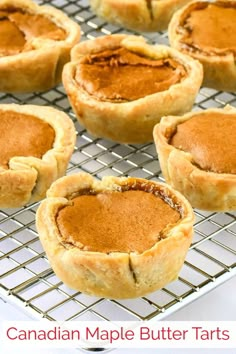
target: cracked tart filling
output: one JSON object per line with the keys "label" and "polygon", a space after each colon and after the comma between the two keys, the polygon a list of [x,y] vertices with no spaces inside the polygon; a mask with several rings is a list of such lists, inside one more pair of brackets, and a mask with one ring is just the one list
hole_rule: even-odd
{"label": "cracked tart filling", "polygon": [[193,156],[194,161],[201,169],[217,173],[223,173],[236,174],[236,141],[235,137],[236,127],[236,114],[229,115],[222,113],[209,113],[207,114],[198,114],[190,119],[178,125],[174,134],[171,138],[169,143],[175,147],[189,153]]}
{"label": "cracked tart filling", "polygon": [[56,221],[61,237],[61,242],[65,245],[72,245],[82,250],[106,253],[115,252],[131,252],[142,253],[153,246],[160,240],[165,237],[165,230],[169,227],[177,223],[182,217],[181,209],[166,197],[159,194],[158,190],[150,192],[143,190],[132,190],[130,186],[130,190],[118,191],[107,191],[96,193],[87,191],[83,194],[71,199],[71,205],[66,206],[59,210]]}
{"label": "cracked tart filling", "polygon": [[0,160],[0,167],[3,168],[8,169],[9,160],[14,157],[19,156],[25,157],[30,156],[41,158],[46,152],[52,148],[55,138],[55,131],[49,124],[33,116],[26,114],[22,114],[11,111],[0,111]]}
{"label": "cracked tart filling", "polygon": [[33,49],[31,42],[33,38],[39,38],[50,39],[56,41],[64,40],[66,37],[66,32],[45,16],[36,14],[32,14],[24,12],[19,9],[10,9],[8,10],[0,10],[0,56],[8,56],[18,54],[22,52],[28,51]]}
{"label": "cracked tart filling", "polygon": [[193,51],[202,51],[210,54],[212,53],[223,54],[228,51],[236,52],[236,33],[235,29],[236,17],[236,2],[228,1],[221,1],[213,3],[205,2],[198,2],[191,4],[183,14],[181,20],[178,30],[179,33],[183,34],[181,41],[184,46]]}
{"label": "cracked tart filling", "polygon": [[104,101],[125,102],[136,100],[155,93],[167,90],[173,85],[179,83],[187,74],[183,65],[175,60],[171,58],[154,59],[142,56],[136,53],[132,52],[125,48],[120,48],[112,50],[105,50],[98,53],[85,56],[76,67],[75,78],[76,83],[84,90],[98,100]]}

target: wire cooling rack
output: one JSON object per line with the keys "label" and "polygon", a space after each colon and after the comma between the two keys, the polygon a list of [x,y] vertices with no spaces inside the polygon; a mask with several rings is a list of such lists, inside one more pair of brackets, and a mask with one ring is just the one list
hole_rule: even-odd
{"label": "wire cooling rack", "polygon": [[[0,211],[0,294],[6,301],[13,302],[33,316],[46,318],[50,320],[140,320],[161,319],[202,295],[236,274],[236,213],[217,213],[195,210],[196,219],[194,239],[181,272],[178,280],[170,284],[161,290],[139,299],[119,301],[102,299],[84,295],[67,288],[55,275],[51,269],[38,238],[35,226],[35,214],[38,203],[19,209],[6,209]],[[113,142],[101,139],[94,139],[77,123],[61,85],[54,89],[44,93],[36,94],[12,95],[0,94],[0,103],[11,103],[49,105],[64,111],[69,114],[75,123],[78,135],[75,151],[72,156],[68,170],[68,174],[73,174],[79,171],[86,171],[100,178],[106,175],[120,176],[125,175],[140,177],[155,180],[163,180],[155,149],[154,144],[134,145],[120,145]],[[81,25],[82,33],[82,40],[95,38],[102,35],[114,33],[132,33],[106,23],[91,13],[87,0],[55,0],[41,2],[50,4],[61,9]],[[236,105],[236,95],[203,88],[198,95],[194,110],[205,109],[211,107],[222,107],[226,104]],[[168,44],[166,32],[149,34],[145,36],[150,43]]]}

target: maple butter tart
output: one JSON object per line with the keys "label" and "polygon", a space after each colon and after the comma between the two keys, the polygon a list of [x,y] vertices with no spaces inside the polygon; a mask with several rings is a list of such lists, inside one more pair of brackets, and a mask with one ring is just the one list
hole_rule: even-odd
{"label": "maple butter tart", "polygon": [[27,105],[23,106],[12,104],[2,104],[0,107],[0,180],[1,187],[0,194],[0,207],[19,207],[31,202],[39,200],[45,197],[46,191],[54,180],[64,175],[67,167],[68,162],[73,151],[75,140],[75,130],[72,122],[66,114],[49,107],[43,107]]}
{"label": "maple butter tart", "polygon": [[175,11],[183,6],[192,0],[163,0],[159,1],[153,0],[118,0],[120,1],[112,0],[90,0],[90,4],[93,11],[99,16],[107,21],[119,26],[122,27],[137,31],[148,32],[154,31],[153,32],[166,30],[170,20]]}
{"label": "maple butter tart", "polygon": [[0,91],[7,92],[23,92],[44,91],[51,88],[61,81],[61,75],[63,66],[69,60],[71,47],[78,42],[80,38],[80,26],[71,20],[61,11],[49,6],[40,6],[30,0],[5,0],[0,2],[0,74],[1,78],[0,85]]}
{"label": "maple butter tart", "polygon": [[236,108],[227,106],[223,109],[208,109],[204,111],[189,113],[180,117],[169,116],[162,119],[159,125],[154,128],[154,138],[163,174],[167,182],[186,196],[192,206],[201,209],[221,211],[236,210],[236,134]]}
{"label": "maple butter tart", "polygon": [[164,115],[171,111],[175,114],[181,114],[191,109],[193,102],[198,91],[202,80],[202,69],[199,63],[170,49],[166,46],[153,46],[146,44],[141,37],[121,35],[110,35],[91,41],[86,41],[75,46],[72,51],[72,61],[65,66],[63,72],[63,83],[72,106],[80,123],[86,127],[91,134],[124,143],[140,143],[152,140],[152,131],[154,126],[160,119]]}
{"label": "maple butter tart", "polygon": [[83,173],[61,178],[52,185],[37,212],[36,219],[37,227],[41,241],[52,267],[59,278],[70,287],[90,295],[102,296],[108,298],[133,298],[149,293],[162,287],[176,278],[181,268],[192,237],[193,215],[192,209],[184,197],[167,185],[138,178],[124,178],[106,177],[101,181],[97,181],[87,174]]}
{"label": "maple butter tart", "polygon": [[175,13],[171,21],[168,29],[171,46],[197,59],[203,64],[204,74],[203,86],[210,87],[219,90],[236,92],[236,68],[235,64],[236,50],[236,33],[235,29],[236,17],[236,0],[221,0],[219,1],[195,1],[185,6]]}

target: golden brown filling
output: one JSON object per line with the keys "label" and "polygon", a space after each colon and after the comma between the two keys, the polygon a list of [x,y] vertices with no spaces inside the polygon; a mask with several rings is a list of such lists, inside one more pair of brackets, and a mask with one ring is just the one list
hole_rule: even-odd
{"label": "golden brown filling", "polygon": [[47,123],[33,116],[24,114],[16,113],[12,111],[0,111],[0,166],[7,169],[9,161],[12,157],[19,156],[31,156],[41,158],[46,152],[52,148],[55,137],[54,129]]}
{"label": "golden brown filling", "polygon": [[21,52],[33,49],[30,44],[31,39],[37,37],[50,39],[55,40],[61,40],[65,39],[66,35],[65,31],[57,26],[57,25],[50,20],[44,16],[40,15],[36,15],[30,14],[15,10],[11,12],[5,11],[0,11],[0,56],[5,56],[17,54]]}
{"label": "golden brown filling", "polygon": [[150,58],[144,57],[135,53],[131,52],[124,48],[119,48],[115,50],[108,50],[92,55],[87,56],[77,67],[75,78],[78,84],[91,95],[100,100],[105,101],[113,101],[118,102],[135,100],[149,95],[169,89],[173,85],[181,81],[186,75],[186,71],[183,65],[171,58],[155,60]]}
{"label": "golden brown filling", "polygon": [[236,174],[236,141],[235,137],[236,127],[236,115],[234,114],[229,115],[221,113],[210,113],[206,114],[199,114],[185,122],[177,126],[177,130],[170,141],[170,143],[177,148],[192,154],[195,163],[202,169],[208,171],[219,173],[227,173]]}
{"label": "golden brown filling", "polygon": [[82,195],[72,199],[73,205],[67,206],[60,210],[57,219],[57,223],[63,242],[71,244],[83,250],[102,252],[106,253],[113,252],[136,252],[141,253],[150,248],[160,240],[160,233],[167,225],[174,224],[180,219],[180,213],[169,206],[166,202],[150,193],[142,191],[129,190],[124,192],[105,192],[94,195]]}
{"label": "golden brown filling", "polygon": [[205,3],[205,2],[194,4],[190,7],[191,10],[185,16],[182,26],[187,30],[187,34],[183,37],[183,42],[189,46],[196,49],[207,52],[217,51],[222,52],[229,51],[236,51],[236,33],[235,29],[236,19],[236,2],[226,1],[228,2]]}

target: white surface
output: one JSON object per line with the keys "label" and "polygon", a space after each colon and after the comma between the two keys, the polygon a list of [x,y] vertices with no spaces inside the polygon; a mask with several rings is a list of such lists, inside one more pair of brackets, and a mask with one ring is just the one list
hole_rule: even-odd
{"label": "white surface", "polygon": [[[233,278],[207,294],[168,317],[164,320],[180,321],[189,320],[195,321],[199,320],[212,321],[236,321],[236,277]],[[133,353],[142,354],[191,354],[214,354],[212,353],[221,354],[236,354],[236,349],[170,349],[132,349],[134,350],[123,349],[117,350],[110,352],[116,354],[126,354]],[[1,321],[8,320],[26,320],[30,318],[15,307],[3,302],[0,299],[0,317]],[[44,350],[36,348],[33,352],[35,354],[76,354],[83,353],[79,350],[68,350],[62,349]],[[3,352],[0,348],[0,353],[15,354],[32,354],[32,349],[28,350],[19,348],[17,351],[13,351],[5,347]]]}

